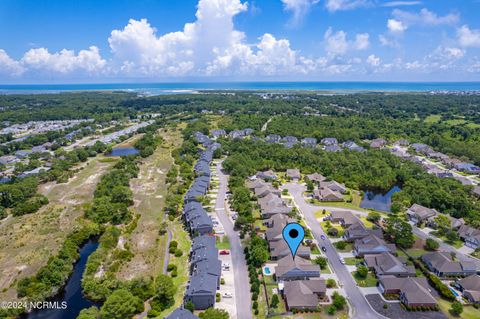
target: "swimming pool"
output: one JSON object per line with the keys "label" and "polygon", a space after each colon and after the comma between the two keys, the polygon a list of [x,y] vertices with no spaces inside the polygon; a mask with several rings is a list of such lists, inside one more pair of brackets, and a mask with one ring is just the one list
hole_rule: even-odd
{"label": "swimming pool", "polygon": [[459,295],[453,288],[449,288],[456,297],[460,296]]}
{"label": "swimming pool", "polygon": [[264,271],[265,275],[271,275],[271,272],[269,267],[267,265],[265,268],[264,266]]}

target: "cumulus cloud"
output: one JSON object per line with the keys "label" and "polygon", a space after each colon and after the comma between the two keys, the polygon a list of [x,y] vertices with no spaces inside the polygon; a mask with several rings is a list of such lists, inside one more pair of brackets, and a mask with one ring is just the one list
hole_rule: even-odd
{"label": "cumulus cloud", "polygon": [[367,64],[368,64],[375,67],[379,66],[381,62],[381,59],[373,54],[371,55],[369,55],[366,60]]}
{"label": "cumulus cloud", "polygon": [[325,6],[327,10],[331,12],[347,10],[355,9],[355,8],[368,6],[372,4],[369,1],[365,0],[326,0]]}
{"label": "cumulus cloud", "polygon": [[333,55],[341,55],[345,54],[350,50],[366,50],[369,46],[369,34],[367,33],[356,34],[354,41],[348,41],[346,32],[342,30],[333,33],[333,30],[330,26],[324,34],[325,48],[328,54]]}
{"label": "cumulus cloud", "polygon": [[51,53],[45,48],[32,49],[26,52],[21,60],[21,64],[31,69],[64,74],[70,73],[74,71],[83,71],[89,73],[97,73],[105,67],[106,61],[102,59],[99,53],[99,48],[92,46],[87,50],[82,50],[77,54],[72,50],[68,50],[64,49],[59,52]]}
{"label": "cumulus cloud", "polygon": [[295,25],[299,24],[306,14],[310,11],[312,6],[313,6],[319,2],[319,0],[281,0],[284,5],[284,10],[287,11],[292,12],[293,16],[290,22],[291,25]]}
{"label": "cumulus cloud", "polygon": [[471,29],[466,25],[464,25],[457,29],[457,36],[459,44],[463,47],[480,47],[480,29]]}
{"label": "cumulus cloud", "polygon": [[0,74],[7,75],[19,76],[20,75],[25,71],[23,67],[19,62],[14,60],[2,49],[0,49]]}
{"label": "cumulus cloud", "polygon": [[387,27],[390,32],[394,34],[400,34],[404,32],[407,28],[407,26],[401,21],[394,19],[388,19],[387,23]]}

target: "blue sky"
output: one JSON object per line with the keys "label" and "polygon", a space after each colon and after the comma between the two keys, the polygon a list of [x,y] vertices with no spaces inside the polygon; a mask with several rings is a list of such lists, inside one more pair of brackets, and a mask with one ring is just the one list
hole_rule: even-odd
{"label": "blue sky", "polygon": [[229,0],[136,0],[1,0],[0,5],[0,83],[54,83],[176,81],[215,81],[219,80],[240,81],[260,80],[271,81],[294,80],[313,81],[480,81],[480,0],[422,0],[418,1],[348,0],[261,0],[253,1]]}

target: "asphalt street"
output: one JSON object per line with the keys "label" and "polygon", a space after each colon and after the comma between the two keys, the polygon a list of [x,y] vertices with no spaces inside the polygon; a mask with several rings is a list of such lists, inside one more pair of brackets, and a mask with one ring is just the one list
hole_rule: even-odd
{"label": "asphalt street", "polygon": [[219,189],[216,200],[215,209],[217,215],[220,222],[224,226],[225,233],[228,237],[230,242],[230,252],[232,259],[232,266],[234,274],[235,296],[238,319],[251,319],[252,317],[250,287],[248,277],[248,271],[245,258],[243,252],[243,248],[238,233],[234,230],[234,226],[226,211],[225,202],[226,194],[228,187],[228,181],[227,177],[223,172],[221,162],[217,165],[216,169],[219,180]]}

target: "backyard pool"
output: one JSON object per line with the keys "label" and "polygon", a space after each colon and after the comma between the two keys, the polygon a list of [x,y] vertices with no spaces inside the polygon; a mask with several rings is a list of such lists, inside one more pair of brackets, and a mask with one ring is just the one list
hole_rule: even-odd
{"label": "backyard pool", "polygon": [[271,275],[271,272],[269,267],[267,266],[268,267],[264,267],[264,274],[267,275]]}
{"label": "backyard pool", "polygon": [[457,297],[460,295],[455,291],[457,290],[452,289],[454,288],[449,288],[453,294]]}

